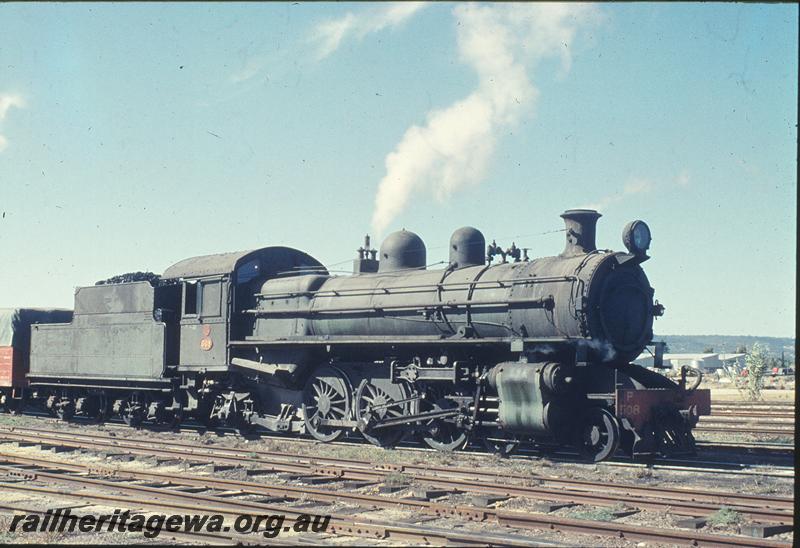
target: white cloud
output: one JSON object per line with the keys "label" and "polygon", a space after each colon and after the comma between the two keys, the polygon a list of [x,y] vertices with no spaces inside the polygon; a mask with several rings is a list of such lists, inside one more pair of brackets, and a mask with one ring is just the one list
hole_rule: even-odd
{"label": "white cloud", "polygon": [[[597,8],[583,4],[458,4],[453,11],[457,24],[457,40],[460,59],[476,71],[479,81],[476,89],[466,97],[445,108],[428,112],[426,124],[409,127],[395,148],[386,158],[386,174],[379,184],[372,220],[373,230],[378,237],[406,207],[412,195],[421,190],[428,190],[441,201],[465,186],[480,182],[484,176],[502,130],[514,124],[534,107],[539,93],[528,74],[538,61],[549,56],[560,57],[563,71],[568,71],[571,63],[571,46],[579,26],[598,19]],[[329,45],[338,44],[354,22],[342,19],[336,33],[331,28]]]}
{"label": "white cloud", "polygon": [[254,56],[246,59],[240,69],[232,73],[230,77],[230,81],[235,84],[249,80],[260,73],[266,63],[262,57]]}
{"label": "white cloud", "polygon": [[631,178],[623,187],[621,191],[603,198],[597,202],[588,205],[580,206],[583,208],[594,209],[602,212],[606,208],[612,204],[619,202],[627,198],[635,195],[647,193],[651,191],[656,187],[655,183],[648,179],[642,178]]}
{"label": "white cloud", "polygon": [[598,201],[591,204],[581,206],[582,208],[595,209],[601,211],[609,206],[620,202],[635,195],[644,194],[657,190],[667,190],[677,188],[683,189],[689,186],[691,179],[690,173],[686,170],[682,170],[676,176],[672,177],[668,176],[656,179],[637,177],[633,177],[629,178],[620,191],[606,196]]}
{"label": "white cloud", "polygon": [[[18,108],[25,108],[26,103],[23,97],[17,94],[0,94],[0,123],[4,120],[8,111],[13,107]],[[8,146],[8,140],[4,135],[0,134],[0,153]]]}
{"label": "white cloud", "polygon": [[312,38],[318,45],[317,58],[321,60],[336,51],[347,37],[352,35],[359,39],[363,39],[367,34],[376,33],[388,27],[394,27],[403,23],[428,4],[421,2],[397,2],[355,14],[350,12],[339,18],[322,22],[315,28]]}
{"label": "white cloud", "polygon": [[22,108],[26,105],[24,98],[17,94],[0,94],[0,122],[4,119],[8,110],[12,107]]}

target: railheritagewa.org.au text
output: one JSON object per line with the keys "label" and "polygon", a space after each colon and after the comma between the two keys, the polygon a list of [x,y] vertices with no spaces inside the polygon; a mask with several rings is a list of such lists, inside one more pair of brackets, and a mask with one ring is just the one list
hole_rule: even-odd
{"label": "railheritagewa.org.au text", "polygon": [[38,514],[24,514],[13,516],[9,526],[8,533],[58,532],[63,533],[117,532],[141,533],[147,538],[157,538],[162,532],[173,533],[222,533],[234,531],[238,533],[259,533],[266,538],[273,538],[283,533],[324,533],[328,528],[331,516],[303,514],[291,518],[278,514],[244,514],[233,516],[226,516],[222,514],[145,514],[117,509],[111,514],[91,514],[75,515],[68,509],[57,509]]}

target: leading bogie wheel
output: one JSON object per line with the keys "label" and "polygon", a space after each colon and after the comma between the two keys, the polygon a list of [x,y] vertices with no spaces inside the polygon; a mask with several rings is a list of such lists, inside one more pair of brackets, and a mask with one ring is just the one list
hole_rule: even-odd
{"label": "leading bogie wheel", "polygon": [[343,371],[333,366],[322,366],[316,370],[308,380],[304,388],[302,409],[306,429],[311,436],[322,442],[330,442],[340,438],[346,432],[344,427],[325,423],[328,421],[341,421],[350,420],[351,414],[350,396],[351,390],[350,383]]}
{"label": "leading bogie wheel", "polygon": [[599,407],[591,407],[584,412],[578,430],[579,438],[577,443],[579,451],[584,458],[594,462],[599,462],[614,455],[620,443],[620,425],[616,417],[609,410]]}

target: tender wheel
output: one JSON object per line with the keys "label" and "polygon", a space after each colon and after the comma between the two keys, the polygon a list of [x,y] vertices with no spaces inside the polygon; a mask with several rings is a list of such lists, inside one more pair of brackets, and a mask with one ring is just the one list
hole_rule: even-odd
{"label": "tender wheel", "polygon": [[363,379],[356,392],[354,400],[354,408],[360,431],[365,438],[375,445],[382,447],[392,447],[401,441],[409,429],[409,425],[401,425],[383,428],[372,428],[377,423],[385,419],[398,418],[411,414],[411,407],[407,401],[410,392],[404,384],[394,384],[388,379]]}
{"label": "tender wheel", "polygon": [[166,428],[171,429],[177,428],[181,424],[183,420],[183,407],[178,407],[178,408],[170,412],[167,420],[165,424]]}
{"label": "tender wheel", "polygon": [[579,431],[578,449],[582,456],[594,462],[599,462],[613,456],[619,446],[620,440],[620,426],[615,416],[607,410],[599,407],[593,407],[586,410],[582,419]]}
{"label": "tender wheel", "polygon": [[6,399],[5,406],[6,410],[12,415],[18,415],[22,413],[24,409],[24,400],[11,398],[10,394]]}
{"label": "tender wheel", "polygon": [[337,368],[330,366],[323,366],[316,370],[315,374],[308,380],[304,389],[302,410],[306,429],[315,439],[325,442],[331,442],[341,437],[345,432],[344,427],[321,424],[325,420],[349,420],[351,411],[350,399],[349,395],[351,391],[349,381],[343,372]]}
{"label": "tender wheel", "polygon": [[145,417],[145,410],[139,405],[127,399],[123,404],[120,414],[125,424],[131,427],[136,428],[140,427]]}
{"label": "tender wheel", "polygon": [[182,421],[183,417],[183,412],[181,407],[173,410],[164,410],[161,415],[158,422],[152,426],[153,429],[159,431],[169,431],[178,427]]}
{"label": "tender wheel", "polygon": [[[421,435],[422,440],[427,446],[439,451],[448,452],[456,451],[464,448],[469,438],[468,433],[462,430],[453,422],[446,419],[436,419],[431,421],[426,426],[429,430]],[[420,407],[422,412],[446,410],[455,408],[459,405],[444,397],[444,390],[438,388],[429,388],[427,393],[428,397]]]}
{"label": "tender wheel", "polygon": [[98,405],[96,412],[91,416],[91,420],[96,423],[99,424],[105,423],[109,416],[108,402],[106,396],[101,396]]}
{"label": "tender wheel", "polygon": [[508,457],[518,449],[520,442],[516,437],[503,437],[491,436],[482,439],[483,443],[487,451],[502,458]]}
{"label": "tender wheel", "polygon": [[87,417],[94,423],[99,424],[104,423],[107,419],[109,414],[108,401],[107,396],[103,393],[91,396],[91,405],[87,411]]}
{"label": "tender wheel", "polygon": [[74,407],[69,404],[61,406],[57,409],[56,414],[57,418],[63,421],[67,421],[71,420],[74,415]]}

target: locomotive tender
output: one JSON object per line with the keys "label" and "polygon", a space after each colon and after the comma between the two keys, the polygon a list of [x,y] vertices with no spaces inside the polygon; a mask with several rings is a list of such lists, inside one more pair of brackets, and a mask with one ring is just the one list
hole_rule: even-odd
{"label": "locomotive tender", "polygon": [[[306,433],[324,442],[355,431],[377,446],[392,446],[411,432],[439,450],[457,450],[475,438],[499,453],[512,450],[520,440],[576,446],[586,457],[599,462],[621,448],[633,456],[693,451],[692,429],[700,415],[710,413],[710,391],[687,385],[684,371],[679,383],[630,362],[651,343],[654,318],[664,313],[640,264],[648,259],[650,231],[643,221],[628,223],[622,236],[628,253],[595,248],[596,210],[566,210],[566,247],[559,256],[530,259],[514,246],[504,251],[470,226],[457,230],[450,240],[450,261],[445,269],[427,270],[426,246],[416,234],[404,230],[388,235],[378,253],[367,245],[359,249],[352,276],[332,276],[316,259],[296,249],[276,247],[186,259],[166,269],[160,280],[78,287],[72,323],[33,324],[27,391],[53,414],[66,419],[77,413],[100,419],[119,414],[131,426],[147,421],[170,425],[191,416],[210,425],[225,424],[245,431],[259,426],[272,431]],[[656,364],[660,365],[663,344],[655,344]]]}

